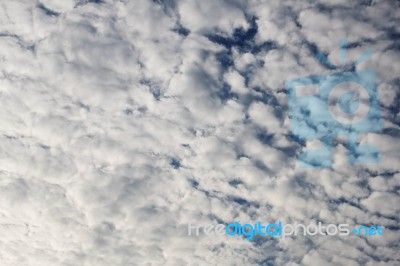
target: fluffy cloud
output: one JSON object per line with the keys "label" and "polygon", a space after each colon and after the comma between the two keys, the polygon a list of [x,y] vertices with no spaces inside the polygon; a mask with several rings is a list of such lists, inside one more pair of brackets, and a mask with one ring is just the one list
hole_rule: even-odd
{"label": "fluffy cloud", "polygon": [[[389,1],[235,1],[145,1],[77,0],[27,1],[19,0],[0,3],[0,119],[2,126],[0,137],[0,265],[300,265],[397,265],[399,260],[396,248],[398,244],[399,131],[399,64],[397,4]],[[341,65],[338,40],[348,38],[347,62],[354,62],[367,50],[373,51],[373,56],[357,66],[355,70],[374,69],[377,75],[383,131],[358,136],[360,143],[379,147],[382,162],[375,165],[350,165],[347,160],[349,148],[341,137],[334,141],[333,167],[324,169],[303,169],[298,166],[297,157],[302,150],[319,147],[319,141],[304,142],[292,136],[285,83],[290,78],[332,73],[332,69],[325,66],[314,57],[320,51],[335,65]],[[365,224],[378,224],[387,228],[382,238],[348,237],[301,237],[286,239],[259,239],[247,241],[239,237],[187,235],[187,223],[228,223],[236,220],[243,223],[284,221]]]}

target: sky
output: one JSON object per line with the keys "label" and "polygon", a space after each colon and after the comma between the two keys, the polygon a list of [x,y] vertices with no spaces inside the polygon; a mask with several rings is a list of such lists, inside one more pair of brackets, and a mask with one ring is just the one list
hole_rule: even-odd
{"label": "sky", "polygon": [[[345,265],[399,265],[400,163],[400,2],[385,0],[303,0],[299,1],[255,0],[0,0],[0,266],[18,266],[235,265]],[[341,72],[343,68],[353,72],[375,71],[381,130],[359,134],[356,141],[379,148],[380,162],[370,164],[350,164],[346,157],[352,150],[340,136],[332,142],[332,164],[328,167],[301,167],[298,156],[306,150],[318,148],[321,142],[300,138],[293,129],[293,119],[309,126],[315,124],[313,116],[300,117],[290,109],[287,81],[302,77],[328,75]],[[385,236],[301,236],[284,239],[263,237],[249,241],[237,236],[188,236],[188,223],[274,222],[279,221],[289,222],[362,225],[379,225],[385,227]],[[340,42],[347,39],[346,62],[342,67]],[[358,64],[353,64],[368,50],[372,56]],[[313,130],[317,131],[326,124],[318,123]]]}

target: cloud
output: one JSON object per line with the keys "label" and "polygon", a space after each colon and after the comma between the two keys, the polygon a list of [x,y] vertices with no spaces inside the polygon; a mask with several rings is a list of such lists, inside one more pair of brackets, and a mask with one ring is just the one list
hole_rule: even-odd
{"label": "cloud", "polygon": [[[396,4],[389,1],[284,1],[139,1],[9,1],[0,4],[0,158],[0,208],[0,265],[362,265],[396,265],[399,260],[396,248],[399,239],[398,228],[399,144],[398,86],[399,54]],[[285,82],[291,78],[333,73],[341,70],[328,67],[314,58],[319,51],[335,65],[342,64],[338,40],[348,38],[347,60],[349,68],[367,49],[373,51],[372,57],[355,67],[353,71],[376,70],[383,131],[358,136],[358,142],[378,147],[382,157],[379,164],[350,165],[346,159],[350,149],[342,136],[333,142],[333,167],[324,169],[303,169],[298,166],[298,154],[305,149],[320,147],[320,141],[304,141],[292,135]],[[378,224],[386,227],[384,237],[304,237],[247,241],[239,237],[187,236],[187,223],[228,223],[234,221],[253,223],[259,221],[346,223],[356,226]],[[303,123],[310,124],[310,116]]]}

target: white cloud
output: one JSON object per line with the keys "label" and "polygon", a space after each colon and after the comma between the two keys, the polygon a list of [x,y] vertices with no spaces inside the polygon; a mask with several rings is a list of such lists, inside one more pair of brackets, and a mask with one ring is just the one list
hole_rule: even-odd
{"label": "white cloud", "polygon": [[[398,260],[396,246],[399,234],[392,229],[397,227],[399,171],[398,76],[397,13],[388,1],[371,2],[371,6],[356,2],[260,1],[77,1],[9,1],[0,4],[0,173],[0,265],[315,265],[395,264]],[[360,142],[378,147],[383,157],[379,165],[349,165],[347,159],[348,148],[342,138],[335,142],[332,169],[302,169],[297,166],[297,155],[303,149],[316,147],[317,142],[303,143],[292,137],[285,84],[287,78],[332,73],[313,57],[316,50],[325,52],[334,65],[340,63],[339,38],[349,38],[348,61],[353,62],[366,50],[371,49],[375,54],[355,69],[376,69],[380,97],[383,132],[359,135]],[[354,236],[346,238],[299,238],[248,242],[239,237],[188,237],[187,222],[234,222],[285,221],[363,224],[380,224],[388,228],[384,237],[367,240]]]}

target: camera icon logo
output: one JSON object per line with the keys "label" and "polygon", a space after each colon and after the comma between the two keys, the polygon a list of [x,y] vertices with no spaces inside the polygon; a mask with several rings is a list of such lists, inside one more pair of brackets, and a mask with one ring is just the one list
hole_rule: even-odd
{"label": "camera icon logo", "polygon": [[[316,150],[303,151],[299,156],[299,166],[311,168],[320,167],[324,168],[332,166],[332,148],[334,138],[345,136],[348,153],[348,162],[352,164],[379,163],[380,159],[380,153],[378,149],[366,144],[359,144],[358,135],[373,132],[381,131],[380,110],[375,71],[365,70],[363,71],[346,71],[325,75],[313,76],[291,79],[286,81],[286,89],[288,94],[290,121],[293,137],[302,142],[317,140],[321,142],[322,147]],[[337,69],[323,54],[317,54],[318,60],[331,69]],[[368,51],[356,62],[352,64],[352,69],[371,55]],[[341,41],[342,61],[344,65],[347,42]]]}

